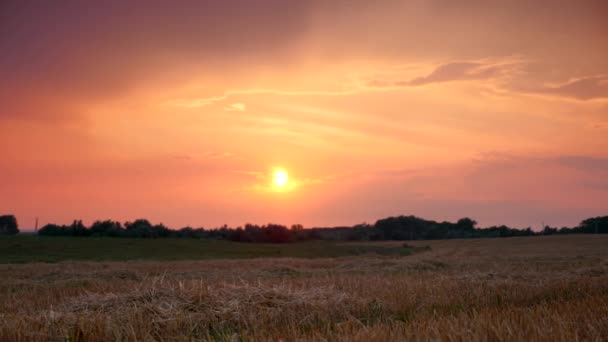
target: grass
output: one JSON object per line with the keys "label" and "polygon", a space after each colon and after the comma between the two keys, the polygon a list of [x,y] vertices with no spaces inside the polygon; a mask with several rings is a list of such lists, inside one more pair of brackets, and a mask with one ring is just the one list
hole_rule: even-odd
{"label": "grass", "polygon": [[[472,240],[428,241],[407,242],[413,249],[430,245],[430,250],[408,256],[371,254],[352,255],[335,258],[260,258],[165,261],[72,261],[52,263],[0,264],[0,340],[14,341],[51,340],[93,341],[134,340],[190,341],[194,340],[257,341],[299,340],[372,341],[416,340],[451,341],[604,341],[608,334],[608,237],[589,235]],[[361,244],[343,244],[335,243],[274,246],[287,249],[312,248],[303,256],[309,256],[315,248],[359,248],[363,246],[380,249],[403,248],[399,241]],[[273,247],[238,244],[223,246],[263,249]]]}
{"label": "grass", "polygon": [[324,241],[316,241],[285,244],[259,244],[212,240],[186,239],[157,239],[53,237],[42,237],[31,235],[0,237],[0,263],[57,262],[70,260],[75,261],[116,261],[139,260],[155,260],[160,261],[183,260],[220,259],[271,257],[325,258],[367,254],[394,255],[406,255],[423,250],[423,248],[411,247],[370,245],[351,243],[340,243]]}

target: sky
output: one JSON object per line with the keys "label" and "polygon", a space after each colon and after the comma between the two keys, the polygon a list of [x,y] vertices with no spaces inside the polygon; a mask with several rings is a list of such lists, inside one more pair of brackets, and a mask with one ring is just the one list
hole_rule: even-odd
{"label": "sky", "polygon": [[[481,226],[505,224],[516,227],[574,226],[584,218],[608,214],[608,7],[605,1],[281,1],[67,1],[8,1],[0,3],[0,213],[16,215],[22,229],[32,228],[37,216],[42,224],[111,219],[122,221],[144,218],[176,228],[187,226],[211,228],[225,224],[235,226],[247,223],[300,223],[307,227],[351,225],[394,215],[413,215],[436,220],[476,219]],[[273,172],[280,168],[290,176],[286,187],[273,186]]]}

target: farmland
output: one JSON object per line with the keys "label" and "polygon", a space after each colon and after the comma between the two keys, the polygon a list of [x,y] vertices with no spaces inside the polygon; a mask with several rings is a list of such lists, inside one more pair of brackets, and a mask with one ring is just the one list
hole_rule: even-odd
{"label": "farmland", "polygon": [[608,334],[608,236],[594,235],[561,236],[408,242],[409,248],[397,241],[360,243],[312,242],[275,245],[233,243],[224,241],[174,240],[98,239],[15,237],[0,239],[0,340],[73,340],[100,341],[128,339],[139,340],[447,340],[455,341],[486,340],[536,340],[549,341],[604,340]]}
{"label": "farmland", "polygon": [[401,244],[389,245],[341,243],[325,241],[316,241],[288,244],[266,244],[238,243],[229,241],[200,239],[182,239],[94,238],[56,237],[42,237],[31,235],[0,238],[0,263],[56,262],[65,261],[113,261],[146,260],[160,261],[181,260],[260,258],[278,258],[287,257],[310,258],[323,258],[369,254],[392,255],[407,255],[425,250],[427,246],[413,246],[405,247]]}

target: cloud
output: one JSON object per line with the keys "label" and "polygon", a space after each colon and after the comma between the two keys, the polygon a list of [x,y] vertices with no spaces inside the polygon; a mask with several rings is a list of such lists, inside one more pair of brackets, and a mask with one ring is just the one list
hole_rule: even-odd
{"label": "cloud", "polygon": [[455,62],[438,66],[434,71],[427,76],[416,78],[404,84],[404,85],[419,86],[428,84],[462,80],[467,80],[488,79],[500,74],[501,66],[485,65],[481,63],[463,62]]}
{"label": "cloud", "polygon": [[186,99],[182,98],[178,99],[174,99],[164,103],[164,105],[180,107],[187,108],[197,108],[211,105],[216,103],[227,99],[229,95],[221,95],[223,96],[218,96],[202,98],[198,98]]}
{"label": "cloud", "polygon": [[596,123],[592,123],[589,125],[587,126],[593,129],[608,130],[608,122],[594,122]]}
{"label": "cloud", "polygon": [[[220,95],[203,97],[179,98],[167,101],[163,105],[187,108],[198,108],[213,105],[220,102],[227,101],[230,97],[240,95],[267,95],[290,96],[346,96],[369,92],[384,91],[393,88],[422,86],[427,84],[454,81],[490,79],[510,75],[514,73],[523,61],[518,57],[505,57],[497,61],[482,60],[476,61],[453,62],[439,65],[428,75],[404,81],[384,78],[376,78],[343,85],[342,89],[336,90],[311,89],[291,90],[269,88],[231,89]],[[243,111],[239,107],[244,104],[234,103],[223,108],[228,111]],[[407,66],[390,67],[396,70],[407,69]]]}
{"label": "cloud", "polygon": [[601,171],[608,175],[608,158],[593,157],[587,156],[563,156],[556,158],[556,161],[562,165],[570,167],[589,172],[594,171]]}
{"label": "cloud", "polygon": [[[603,157],[583,155],[561,155],[549,157],[528,157],[515,155],[507,153],[491,152],[480,154],[478,158],[472,159],[476,165],[485,167],[488,166],[496,167],[496,170],[506,167],[522,165],[544,165],[550,167],[566,167],[586,172],[603,171],[608,172],[608,157]],[[488,169],[485,171],[492,171],[492,169]]]}
{"label": "cloud", "polygon": [[172,159],[185,160],[195,160],[212,159],[212,160],[232,158],[236,157],[235,153],[228,152],[206,151],[201,153],[187,154],[174,154],[170,155]]}
{"label": "cloud", "polygon": [[366,86],[373,88],[391,88],[425,86],[423,85],[460,81],[500,79],[504,80],[496,86],[505,91],[521,93],[550,95],[581,100],[608,99],[608,75],[603,74],[585,77],[573,78],[566,82],[554,85],[529,86],[529,84],[538,83],[544,74],[527,70],[526,77],[522,77],[522,71],[525,61],[518,57],[496,62],[488,61],[468,61],[452,62],[438,65],[428,75],[418,77],[408,80],[397,80],[378,78],[367,81]]}
{"label": "cloud", "polygon": [[94,102],[106,103],[111,100],[156,84],[178,83],[196,76],[214,74],[213,70],[236,70],[271,61],[280,65],[295,58],[292,42],[300,39],[307,31],[312,4],[304,2],[288,4],[280,0],[267,0],[254,3],[246,0],[208,1],[181,1],[177,3],[159,0],[148,1],[145,6],[131,2],[111,0],[95,4],[85,4],[78,1],[32,4],[7,0],[0,5],[0,52],[0,73],[3,79],[11,80],[7,85],[0,85],[0,99],[3,104],[17,102],[21,110],[0,110],[0,119],[28,117],[38,119],[48,116],[56,116],[57,108],[45,106],[40,110],[32,109],[24,103],[39,103],[49,97],[55,102],[84,105],[88,108]]}
{"label": "cloud", "polygon": [[181,98],[170,100],[161,105],[172,106],[187,108],[197,108],[212,105],[227,100],[229,97],[237,95],[267,95],[290,96],[342,96],[356,94],[366,90],[358,87],[353,87],[349,89],[332,91],[330,90],[287,90],[267,88],[235,89],[226,91],[220,96],[203,97]]}
{"label": "cloud", "polygon": [[223,159],[232,157],[236,156],[233,153],[229,152],[222,152],[208,151],[203,153],[202,152],[202,156],[206,158],[213,159]]}
{"label": "cloud", "polygon": [[246,110],[246,105],[243,103],[233,103],[228,106],[224,107],[224,110],[227,111],[233,111],[242,112]]}
{"label": "cloud", "polygon": [[397,87],[410,87],[421,86],[430,84],[457,81],[480,80],[484,80],[513,75],[523,62],[518,58],[505,58],[504,61],[493,62],[491,61],[467,61],[453,62],[437,65],[428,75],[418,77],[408,80],[398,80],[374,79],[367,82],[368,86],[374,88]]}
{"label": "cloud", "polygon": [[604,181],[587,181],[582,184],[592,189],[601,190],[608,192],[608,181]]}
{"label": "cloud", "polygon": [[603,184],[608,173],[608,157],[582,155],[532,156],[522,156],[496,153],[498,154],[486,154],[473,161],[473,168],[466,178],[466,181],[476,192],[490,196],[510,195],[510,199],[521,198],[536,198],[545,201],[575,201],[577,205],[593,205],[600,202],[593,202],[593,196],[599,196],[584,190],[589,189],[605,194],[605,187],[590,187],[595,184]]}
{"label": "cloud", "polygon": [[234,170],[231,172],[238,174],[240,174],[246,176],[254,177],[257,179],[263,179],[267,176],[266,175],[264,172],[251,170]]}
{"label": "cloud", "polygon": [[581,100],[606,99],[608,98],[608,75],[598,75],[596,76],[592,76],[573,79],[567,82],[553,86],[546,86],[527,89],[527,91],[534,93],[553,95]]}

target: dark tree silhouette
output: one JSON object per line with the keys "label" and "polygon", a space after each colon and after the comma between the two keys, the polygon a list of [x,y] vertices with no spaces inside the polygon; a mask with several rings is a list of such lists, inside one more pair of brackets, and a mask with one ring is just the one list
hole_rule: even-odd
{"label": "dark tree silhouette", "polygon": [[608,216],[604,216],[600,217],[596,217],[587,219],[582,221],[579,226],[584,233],[594,233],[598,234],[601,233],[605,234],[608,233]]}
{"label": "dark tree silhouette", "polygon": [[3,215],[1,216],[0,217],[0,234],[3,235],[14,235],[19,233],[18,224],[15,216],[13,215]]}
{"label": "dark tree silhouette", "polygon": [[467,217],[466,218],[462,218],[457,221],[457,223],[456,223],[459,228],[466,230],[473,230],[477,224],[478,223],[474,220]]}
{"label": "dark tree silhouette", "polygon": [[90,228],[92,236],[108,236],[117,237],[123,234],[124,230],[120,222],[117,222],[109,220],[103,221],[96,221],[92,224]]}
{"label": "dark tree silhouette", "polygon": [[151,238],[168,237],[171,233],[170,229],[163,225],[162,223],[157,225],[152,225],[148,220],[144,219],[138,219],[133,222],[126,222],[124,225],[126,232],[124,233],[128,236],[134,237]]}
{"label": "dark tree silhouette", "polygon": [[[383,218],[372,225],[364,223],[353,226],[341,227],[313,228],[305,229],[301,224],[294,224],[290,228],[277,224],[258,225],[247,224],[243,227],[231,228],[226,225],[215,229],[207,229],[186,227],[179,230],[172,230],[161,224],[154,225],[144,218],[122,224],[111,220],[97,221],[88,228],[80,220],[76,220],[70,225],[62,225],[48,224],[38,231],[38,235],[57,236],[103,236],[133,238],[163,238],[167,237],[184,238],[199,238],[261,243],[281,243],[310,240],[366,241],[371,240],[417,240],[467,238],[489,238],[559,234],[608,233],[608,216],[590,218],[582,221],[580,225],[572,228],[564,227],[559,229],[546,226],[541,232],[534,232],[530,228],[516,229],[503,225],[477,229],[477,221],[467,217],[459,219],[456,223],[427,220],[412,215]],[[14,234],[15,230],[6,227],[16,227],[16,219],[12,216],[2,216],[2,222],[11,222],[0,226],[0,233],[5,234],[10,231]]]}

